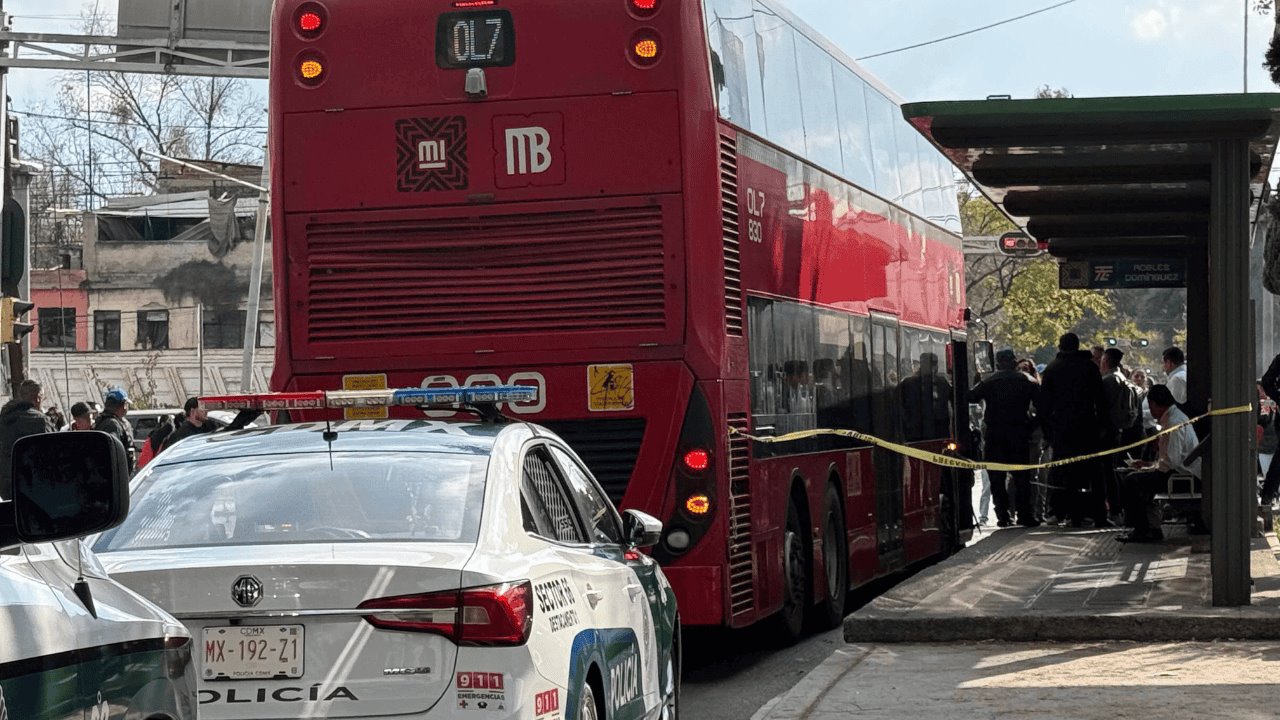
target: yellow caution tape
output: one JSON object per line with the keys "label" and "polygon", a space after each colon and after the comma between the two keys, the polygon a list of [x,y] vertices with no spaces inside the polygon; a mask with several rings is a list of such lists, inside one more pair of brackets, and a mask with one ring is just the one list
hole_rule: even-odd
{"label": "yellow caution tape", "polygon": [[820,429],[800,431],[774,437],[762,437],[749,434],[730,427],[729,434],[742,436],[756,442],[769,443],[789,442],[823,436],[836,436],[852,438],[904,456],[945,467],[969,470],[985,470],[1001,472],[1011,472],[1048,469],[1116,454],[1140,447],[1181,428],[1211,417],[1253,412],[1253,405],[1243,405],[1235,407],[1213,410],[1190,420],[1164,429],[1152,436],[1136,442],[1103,451],[1070,458],[1056,459],[1046,463],[1034,464],[1016,464],[989,462],[978,462],[932,452],[889,441],[854,430],[830,429]]}

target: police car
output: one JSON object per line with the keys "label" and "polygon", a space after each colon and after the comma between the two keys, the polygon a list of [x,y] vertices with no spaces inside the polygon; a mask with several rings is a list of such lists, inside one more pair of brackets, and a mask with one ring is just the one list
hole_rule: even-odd
{"label": "police car", "polygon": [[196,720],[196,680],[191,654],[191,639],[185,628],[169,614],[111,579],[92,554],[76,537],[104,530],[121,521],[128,510],[128,472],[121,443],[101,432],[35,434],[14,443],[12,500],[0,502],[0,720],[133,719]]}
{"label": "police car", "polygon": [[94,548],[115,577],[177,615],[195,637],[202,719],[263,718],[453,717],[555,719],[676,718],[679,698],[680,634],[674,594],[658,565],[639,550],[657,543],[662,523],[634,510],[620,516],[573,450],[544,427],[501,419],[488,403],[534,400],[532,387],[283,393],[202,399],[209,409],[310,410],[380,406],[463,407],[478,415],[465,421],[377,420],[302,423],[196,436],[163,452],[134,480],[131,516],[122,526],[97,538]]}

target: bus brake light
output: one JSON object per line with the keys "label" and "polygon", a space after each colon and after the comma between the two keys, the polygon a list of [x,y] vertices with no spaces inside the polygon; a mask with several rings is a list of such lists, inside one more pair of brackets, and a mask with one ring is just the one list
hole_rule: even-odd
{"label": "bus brake light", "polygon": [[660,4],[660,0],[628,0],[630,7],[637,15],[648,16],[655,14]]}
{"label": "bus brake light", "polygon": [[708,469],[710,465],[710,455],[705,449],[695,448],[686,452],[682,458],[684,466],[689,470],[695,472],[702,472]]}
{"label": "bus brake light", "polygon": [[314,33],[321,29],[322,25],[322,20],[319,14],[314,12],[303,12],[299,18],[299,29],[306,33]]}

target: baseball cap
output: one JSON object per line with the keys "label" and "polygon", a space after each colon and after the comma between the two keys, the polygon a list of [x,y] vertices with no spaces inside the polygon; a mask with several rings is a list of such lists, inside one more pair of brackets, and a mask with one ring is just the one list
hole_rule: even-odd
{"label": "baseball cap", "polygon": [[104,395],[104,404],[109,405],[119,405],[131,402],[125,390],[119,387],[108,389]]}

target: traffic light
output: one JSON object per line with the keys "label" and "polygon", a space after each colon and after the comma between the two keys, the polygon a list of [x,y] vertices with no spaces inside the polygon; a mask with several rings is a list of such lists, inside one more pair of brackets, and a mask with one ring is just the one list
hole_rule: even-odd
{"label": "traffic light", "polygon": [[1034,257],[1039,255],[1046,249],[1044,245],[1024,233],[1018,232],[1010,232],[1002,235],[998,241],[998,248],[1002,254],[1014,257]]}
{"label": "traffic light", "polygon": [[0,343],[12,343],[21,342],[22,338],[33,331],[34,325],[19,320],[36,306],[29,301],[10,297],[0,298]]}

